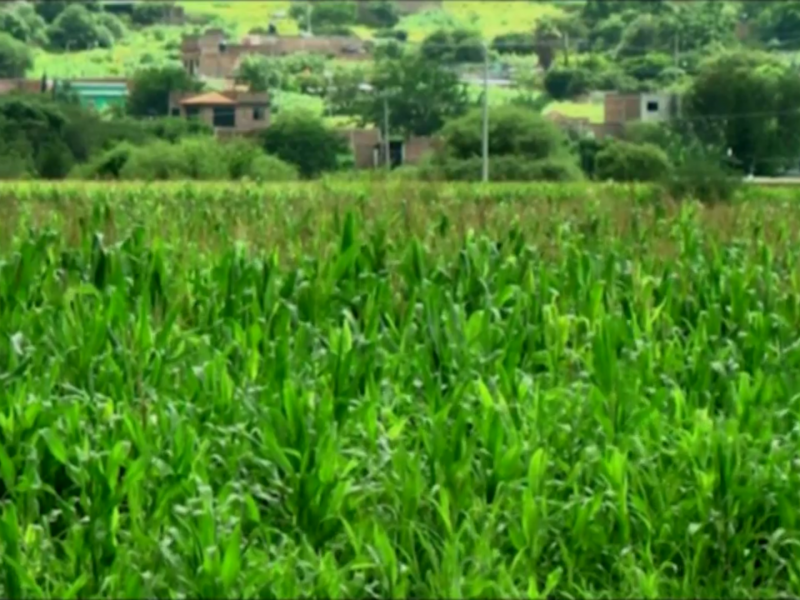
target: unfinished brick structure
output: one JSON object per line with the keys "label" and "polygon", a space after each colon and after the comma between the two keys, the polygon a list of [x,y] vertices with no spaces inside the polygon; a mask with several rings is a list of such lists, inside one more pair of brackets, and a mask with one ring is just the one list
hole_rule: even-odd
{"label": "unfinished brick structure", "polygon": [[607,93],[604,99],[604,120],[605,126],[611,129],[616,128],[621,132],[625,124],[633,122],[663,122],[677,117],[680,112],[680,98],[677,94],[663,93],[622,94]]}
{"label": "unfinished brick structure", "polygon": [[170,95],[170,114],[177,117],[190,118],[198,118],[213,127],[216,134],[222,136],[251,134],[269,127],[270,123],[269,93],[259,93],[232,91],[223,92],[211,92],[198,94],[177,92]]}
{"label": "unfinished brick structure", "polygon": [[230,44],[222,30],[208,30],[201,36],[192,36],[184,38],[181,49],[184,68],[191,74],[201,76],[217,78],[230,78],[234,76],[243,58],[248,55],[283,56],[303,52],[325,55],[332,58],[355,60],[363,60],[369,58],[365,43],[356,37],[324,36],[315,37],[252,35],[246,36],[240,43]]}
{"label": "unfinished brick structure", "polygon": [[[377,129],[342,129],[338,131],[347,140],[354,155],[354,164],[357,169],[369,169],[378,168],[385,164],[383,157],[383,146],[381,140],[381,132]],[[417,164],[425,153],[436,148],[438,140],[425,136],[411,136],[402,141],[392,140],[391,147],[399,158],[399,164]]]}

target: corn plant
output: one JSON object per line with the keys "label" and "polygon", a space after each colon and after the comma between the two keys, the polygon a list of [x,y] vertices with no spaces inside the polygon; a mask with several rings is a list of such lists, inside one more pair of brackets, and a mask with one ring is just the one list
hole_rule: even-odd
{"label": "corn plant", "polygon": [[799,447],[800,375],[800,255],[794,223],[800,213],[789,192],[772,190],[729,206],[661,205],[648,201],[649,191],[631,187],[511,186],[333,183],[279,186],[25,184],[0,187],[0,596],[9,598],[190,597],[714,597],[795,595],[800,592]]}

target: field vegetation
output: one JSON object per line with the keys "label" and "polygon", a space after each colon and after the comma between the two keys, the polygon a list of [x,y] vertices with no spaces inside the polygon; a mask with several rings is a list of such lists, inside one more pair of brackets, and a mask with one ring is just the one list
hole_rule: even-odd
{"label": "field vegetation", "polygon": [[653,187],[632,185],[359,183],[327,180],[299,184],[6,184],[0,187],[0,592],[2,597],[560,597],[776,597],[800,592],[797,426],[800,396],[798,206],[791,190],[744,188],[732,203],[709,206],[664,200]]}

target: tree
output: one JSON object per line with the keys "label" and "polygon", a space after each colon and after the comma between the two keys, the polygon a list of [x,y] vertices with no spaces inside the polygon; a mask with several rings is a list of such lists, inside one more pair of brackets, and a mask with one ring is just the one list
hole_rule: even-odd
{"label": "tree", "polygon": [[459,80],[458,75],[418,54],[408,54],[396,60],[383,59],[377,62],[371,79],[372,93],[361,93],[360,114],[362,124],[370,123],[382,126],[384,119],[384,98],[389,109],[389,124],[392,131],[416,135],[429,135],[439,130],[447,120],[464,114],[468,105],[466,90]]}
{"label": "tree", "polygon": [[483,43],[478,33],[465,29],[448,30],[440,29],[429,35],[423,42],[421,48],[421,54],[430,61],[436,61],[446,63],[473,63],[484,62],[484,50]]}
{"label": "tree", "polygon": [[797,49],[800,45],[800,39],[798,39],[798,31],[800,31],[800,2],[789,2],[767,4],[757,17],[756,22],[756,29],[759,39],[764,42],[777,42],[785,49]]}
{"label": "tree", "polygon": [[47,29],[48,36],[50,43],[54,48],[70,50],[82,50],[98,47],[110,47],[113,43],[113,35],[98,23],[94,13],[87,10],[84,6],[77,4],[71,4],[64,9]]}
{"label": "tree", "polygon": [[369,73],[361,68],[340,68],[334,70],[325,97],[331,114],[342,116],[357,116],[363,107],[363,99],[360,87],[369,79]]}
{"label": "tree", "polygon": [[340,155],[345,154],[349,151],[345,138],[335,131],[327,127],[320,119],[309,113],[299,112],[282,113],[268,129],[261,133],[261,141],[264,149],[267,153],[277,157],[285,162],[296,166],[301,176],[305,178],[313,178],[325,172],[337,169]]}
{"label": "tree", "polygon": [[358,3],[358,21],[360,24],[375,28],[392,28],[399,22],[400,18],[395,4],[388,0],[371,0]]}
{"label": "tree", "polygon": [[17,2],[0,12],[0,32],[4,32],[25,43],[40,44],[46,42],[46,37],[45,33],[46,23],[35,11],[32,5],[25,2]]}
{"label": "tree", "polygon": [[203,84],[190,76],[185,70],[179,67],[166,67],[160,68],[154,67],[137,72],[133,77],[132,88],[127,100],[127,111],[129,115],[138,117],[155,116],[166,116],[169,112],[169,97],[171,92],[184,91],[189,92],[202,90]]}
{"label": "tree", "polygon": [[285,74],[278,60],[270,57],[253,55],[249,55],[244,58],[240,64],[236,77],[238,82],[248,85],[251,91],[256,92],[262,92],[275,89],[281,89],[283,84],[285,84]]}
{"label": "tree", "polygon": [[0,32],[0,78],[19,78],[24,77],[26,72],[33,67],[33,56],[30,48],[23,43],[15,39],[9,34]]}
{"label": "tree", "polygon": [[800,154],[800,80],[792,69],[777,58],[763,53],[746,51],[736,51],[720,54],[702,64],[684,100],[685,109],[689,116],[696,134],[703,143],[715,146],[721,155],[729,150],[741,169],[759,174],[772,174],[795,162]]}
{"label": "tree", "polygon": [[136,25],[143,26],[150,26],[158,23],[164,20],[165,16],[168,15],[172,7],[172,3],[166,2],[138,2],[134,4],[131,16],[131,22]]}
{"label": "tree", "polygon": [[533,42],[533,35],[526,33],[512,33],[508,34],[503,34],[495,37],[492,43],[492,49],[496,52],[500,54],[530,55],[534,53]]}

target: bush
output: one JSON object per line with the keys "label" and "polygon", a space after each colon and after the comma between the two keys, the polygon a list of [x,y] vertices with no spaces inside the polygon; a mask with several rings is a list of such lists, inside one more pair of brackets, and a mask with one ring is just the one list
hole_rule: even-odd
{"label": "bush", "polygon": [[[540,160],[531,160],[515,156],[500,156],[490,158],[490,180],[497,182],[548,181],[559,182],[579,181],[584,178],[581,170],[570,156],[553,157]],[[443,179],[449,181],[480,181],[482,177],[482,159],[478,157],[463,159],[449,158],[420,166],[419,171],[420,176],[425,179]]]}
{"label": "bush", "polygon": [[[563,155],[567,150],[567,139],[563,132],[554,124],[543,117],[540,113],[525,107],[509,105],[490,109],[489,128],[489,151],[493,158],[506,155],[523,157],[527,160],[540,160]],[[458,159],[465,159],[481,156],[482,124],[481,110],[474,110],[464,116],[451,121],[443,128],[444,151],[447,157]]]}
{"label": "bush", "polygon": [[375,39],[388,39],[403,42],[407,41],[408,37],[408,33],[402,30],[386,29],[381,29],[376,31],[375,31],[373,35]]}
{"label": "bush", "polygon": [[0,32],[0,78],[15,78],[24,77],[27,70],[33,67],[33,54],[28,46],[8,34]]}
{"label": "bush", "polygon": [[590,86],[591,76],[591,72],[579,67],[571,67],[557,66],[550,69],[547,73],[544,80],[545,91],[555,100],[562,100],[575,98],[588,92]]}
{"label": "bush", "polygon": [[705,203],[727,202],[732,200],[741,183],[741,176],[721,165],[717,162],[704,157],[693,157],[671,171],[663,180],[663,186],[666,191],[674,200],[695,199]]}
{"label": "bush", "polygon": [[133,145],[127,142],[119,143],[116,147],[103,153],[86,164],[79,165],[71,172],[71,178],[93,180],[112,180],[119,179],[122,171],[135,149]]}
{"label": "bush", "polygon": [[337,132],[329,128],[316,116],[302,111],[282,113],[268,129],[260,134],[261,144],[267,153],[275,156],[288,163],[296,166],[301,176],[305,178],[313,178],[327,171],[335,171],[338,167],[339,154],[348,154],[349,150],[346,140]]}
{"label": "bush", "polygon": [[144,27],[154,25],[164,20],[165,15],[169,14],[171,7],[171,3],[151,2],[136,2],[131,13],[131,21],[136,25]]}
{"label": "bush", "polygon": [[78,179],[121,180],[207,180],[212,181],[251,179],[261,181],[284,181],[297,179],[297,172],[295,168],[274,157],[267,156],[253,142],[240,139],[222,142],[210,137],[187,137],[174,144],[164,140],[152,140],[142,145],[136,145],[126,142],[121,143],[85,164],[73,169],[71,176]]}
{"label": "bush", "polygon": [[294,181],[299,178],[298,170],[293,166],[283,161],[276,157],[264,154],[260,154],[253,159],[243,177],[244,177],[260,182],[271,182]]}
{"label": "bush", "polygon": [[527,33],[510,33],[497,36],[492,42],[492,49],[500,54],[534,55],[533,36]]}
{"label": "bush", "polygon": [[115,15],[103,12],[98,14],[96,19],[99,26],[106,28],[115,40],[120,40],[124,38],[127,33],[127,29],[122,20]]}
{"label": "bush", "polygon": [[358,22],[363,25],[375,28],[392,28],[399,22],[400,18],[394,3],[387,0],[374,0],[360,3],[358,9]]}
{"label": "bush", "polygon": [[664,179],[669,172],[671,167],[669,159],[663,150],[651,144],[634,144],[622,141],[614,141],[596,155],[596,161],[595,166],[598,179],[618,181],[658,181]]}

